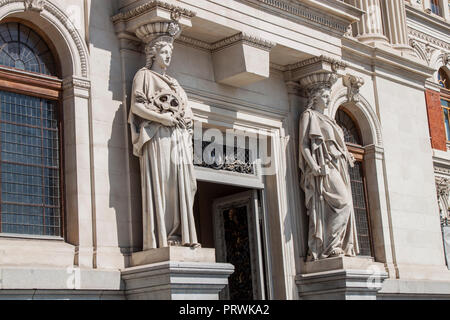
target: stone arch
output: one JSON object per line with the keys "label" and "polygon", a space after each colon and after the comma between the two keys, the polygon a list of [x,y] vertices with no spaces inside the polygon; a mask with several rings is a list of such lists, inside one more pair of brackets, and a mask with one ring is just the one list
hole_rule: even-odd
{"label": "stone arch", "polygon": [[359,101],[355,102],[349,102],[347,95],[348,89],[344,87],[337,91],[333,100],[330,105],[330,116],[334,118],[339,108],[343,106],[351,113],[356,120],[361,132],[363,143],[365,146],[374,145],[378,147],[382,147],[383,143],[381,132],[381,126],[377,116],[370,104],[362,95],[359,95]]}
{"label": "stone arch", "polygon": [[446,53],[442,51],[438,50],[436,50],[434,54],[432,56],[430,60],[430,66],[434,69],[433,82],[438,83],[438,73],[441,68],[443,68],[446,72],[450,79],[450,68],[449,61],[446,61],[446,57],[450,57],[450,53]]}
{"label": "stone arch", "polygon": [[7,17],[15,18],[19,18],[30,22],[38,26],[45,31],[46,35],[51,39],[61,62],[63,78],[74,76],[86,78],[89,76],[89,64],[87,47],[81,36],[74,25],[63,11],[53,4],[48,1],[42,1],[42,8],[34,10],[27,9],[24,0],[0,0],[0,21]]}
{"label": "stone arch", "polygon": [[384,165],[384,152],[382,135],[380,122],[376,113],[366,98],[360,94],[358,95],[359,101],[349,101],[348,96],[348,89],[342,85],[334,91],[330,106],[329,115],[334,119],[338,110],[342,106],[351,114],[359,128],[365,152],[364,159],[365,175],[368,199],[367,197],[369,212],[370,229],[372,235],[371,239],[375,261],[385,263],[391,262],[391,239],[389,234],[384,226],[387,222],[385,207],[387,202],[385,190]]}
{"label": "stone arch", "polygon": [[[65,228],[66,232],[61,247],[69,248],[73,258],[68,260],[68,267],[74,264],[81,267],[92,268],[94,264],[94,243],[93,236],[96,226],[92,224],[94,211],[92,200],[91,154],[92,138],[90,111],[91,85],[89,79],[90,74],[89,57],[87,46],[82,37],[69,18],[60,8],[46,0],[0,0],[0,21],[10,18],[20,20],[36,27],[45,37],[50,39],[61,66],[62,87],[61,104],[64,109],[63,116],[63,152],[65,156],[65,161],[63,165],[64,175]],[[39,263],[38,259],[33,263]]]}

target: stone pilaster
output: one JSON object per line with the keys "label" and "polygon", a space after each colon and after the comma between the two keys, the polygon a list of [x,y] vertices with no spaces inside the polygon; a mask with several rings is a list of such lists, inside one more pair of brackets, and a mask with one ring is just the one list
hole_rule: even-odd
{"label": "stone pilaster", "polygon": [[382,16],[381,5],[380,0],[353,0],[355,6],[360,9],[366,12],[361,19],[357,24],[357,37],[360,41],[368,44],[383,43],[387,43],[388,40],[385,35],[383,29],[383,21]]}

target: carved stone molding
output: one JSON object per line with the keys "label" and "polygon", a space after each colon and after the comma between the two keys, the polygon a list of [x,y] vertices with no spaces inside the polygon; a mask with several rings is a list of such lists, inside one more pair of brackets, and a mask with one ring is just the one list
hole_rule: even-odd
{"label": "carved stone molding", "polygon": [[245,33],[239,33],[235,35],[217,42],[211,45],[211,51],[215,52],[226,48],[238,42],[242,42],[249,45],[266,51],[270,51],[276,44],[273,42]]}
{"label": "carved stone molding", "polygon": [[421,41],[430,44],[428,45],[433,45],[441,49],[443,49],[447,51],[450,51],[450,43],[436,38],[428,34],[426,34],[418,30],[409,27],[408,30],[409,35],[417,40],[423,40]]}
{"label": "carved stone molding", "polygon": [[25,8],[25,10],[30,10],[40,12],[44,9],[44,6],[45,0],[24,0]]}
{"label": "carved stone molding", "polygon": [[430,64],[432,55],[436,50],[427,43],[423,43],[418,41],[414,39],[410,39],[410,45],[415,51],[418,57],[423,60],[427,62],[427,64]]}
{"label": "carved stone molding", "polygon": [[317,91],[323,89],[331,89],[336,82],[337,82],[338,78],[337,74],[332,72],[321,72],[312,74],[300,79],[300,85],[302,89],[302,93],[305,97],[309,98]]}
{"label": "carved stone molding", "polygon": [[87,79],[80,78],[72,76],[73,77],[69,77],[63,80],[63,89],[74,88],[72,87],[83,89],[90,89],[91,87],[91,82]]}
{"label": "carved stone molding", "polygon": [[[262,9],[271,12],[275,11],[278,14],[283,14],[285,18],[299,20],[324,26],[330,29],[330,31],[338,33],[342,35],[347,31],[348,26],[352,22],[347,22],[337,18],[336,16],[331,13],[328,15],[312,9],[308,6],[299,2],[280,0],[238,0],[244,3],[251,4],[258,7],[258,9]],[[355,10],[355,17],[359,15]]]}
{"label": "carved stone molding", "polygon": [[310,91],[326,87],[331,88],[337,81],[340,76],[339,72],[346,69],[347,64],[340,60],[330,57],[322,55],[317,57],[311,58],[286,67],[285,78],[288,81],[298,81],[302,89],[302,95],[309,98]]}
{"label": "carved stone molding", "polygon": [[172,19],[176,20],[177,15],[179,19],[182,15],[190,19],[196,15],[196,13],[190,10],[177,6],[158,0],[151,0],[146,3],[131,10],[124,12],[122,12],[112,17],[113,24],[121,21],[127,21],[142,15],[156,9],[161,8],[165,9],[171,12],[172,16]]}
{"label": "carved stone molding", "polygon": [[364,84],[365,82],[363,78],[348,74],[347,75],[343,77],[343,83],[345,87],[347,87],[348,91],[347,96],[348,102],[359,102],[360,100],[360,89]]}
{"label": "carved stone molding", "polygon": [[266,51],[270,51],[276,44],[276,43],[266,40],[246,33],[240,33],[214,43],[209,43],[182,35],[177,39],[177,42],[199,49],[211,52],[216,52],[234,44],[241,41],[246,44]]}
{"label": "carved stone molding", "polygon": [[293,64],[289,65],[286,69],[291,71],[292,70],[303,68],[317,63],[323,63],[328,64],[333,72],[337,72],[338,70],[347,68],[348,64],[338,59],[323,55],[320,55],[322,56],[315,57]]}

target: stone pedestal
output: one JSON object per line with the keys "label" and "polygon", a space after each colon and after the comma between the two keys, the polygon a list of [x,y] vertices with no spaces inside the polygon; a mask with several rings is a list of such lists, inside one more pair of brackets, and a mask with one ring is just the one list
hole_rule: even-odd
{"label": "stone pedestal", "polygon": [[228,284],[228,277],[234,272],[234,268],[231,264],[219,263],[215,263],[215,249],[196,249],[181,247],[171,247],[167,248],[155,249],[133,254],[131,260],[133,266],[122,271],[122,278],[125,284],[125,294],[127,299],[140,300],[218,300],[220,291]]}
{"label": "stone pedestal", "polygon": [[382,283],[388,276],[382,263],[376,263],[370,258],[360,258],[340,257],[304,263],[302,267],[303,274],[297,275],[296,280],[299,296],[301,300],[375,300],[377,297],[377,293],[382,287]]}

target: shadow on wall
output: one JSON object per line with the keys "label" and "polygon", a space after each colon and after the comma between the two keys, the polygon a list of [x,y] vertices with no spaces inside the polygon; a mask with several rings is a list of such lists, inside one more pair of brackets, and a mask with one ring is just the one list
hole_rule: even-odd
{"label": "shadow on wall", "polygon": [[[106,148],[94,148],[94,155],[95,166],[108,171],[108,180],[98,179],[95,186],[96,190],[110,190],[108,204],[102,204],[102,208],[107,206],[114,209],[117,228],[118,245],[123,253],[142,250],[142,227],[139,161],[132,153],[132,147],[127,120],[129,108],[123,103],[124,97],[120,47],[111,18],[118,11],[118,1],[91,1],[90,14],[89,37],[92,69],[91,74],[92,87],[94,132],[98,130],[105,130],[105,124],[111,134],[108,141],[100,141]],[[126,81],[127,106],[129,103],[133,76],[141,66],[145,64],[145,58],[138,53],[131,53],[132,58],[126,59]],[[99,159],[106,159],[106,155],[99,154],[107,151],[107,168],[102,168],[103,163],[99,162]],[[103,185],[101,180],[109,182],[109,186]],[[111,122],[105,123],[105,119]],[[101,126],[95,126],[100,122]]]}

